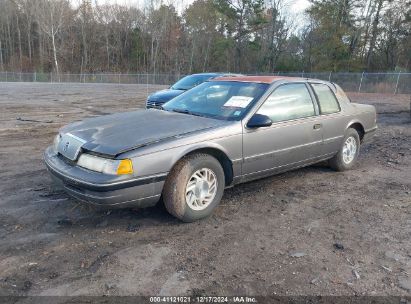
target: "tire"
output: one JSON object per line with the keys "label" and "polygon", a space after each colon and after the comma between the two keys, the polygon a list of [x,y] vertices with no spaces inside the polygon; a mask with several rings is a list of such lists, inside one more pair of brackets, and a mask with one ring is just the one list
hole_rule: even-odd
{"label": "tire", "polygon": [[[166,179],[163,191],[163,202],[168,212],[179,219],[185,222],[192,222],[209,216],[222,198],[225,186],[225,178],[224,171],[219,161],[210,155],[199,153],[187,156],[180,160],[172,169]],[[206,180],[211,180],[211,182],[206,182]],[[210,195],[211,191],[214,194]]]}
{"label": "tire", "polygon": [[[357,161],[360,149],[360,138],[358,133],[354,128],[349,128],[346,132],[341,147],[339,151],[333,158],[329,160],[329,164],[331,168],[337,171],[344,171],[352,169],[355,165]],[[350,154],[349,155],[344,152],[345,148],[351,152],[346,152]],[[354,148],[352,140],[355,142],[355,150]],[[348,145],[348,149],[346,145],[348,140],[349,141]]]}

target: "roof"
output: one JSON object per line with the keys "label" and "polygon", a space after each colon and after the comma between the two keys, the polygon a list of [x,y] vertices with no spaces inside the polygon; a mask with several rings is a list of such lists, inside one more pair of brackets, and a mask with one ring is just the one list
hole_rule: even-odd
{"label": "roof", "polygon": [[277,76],[242,76],[232,77],[228,76],[226,77],[218,77],[211,80],[212,81],[230,81],[245,82],[266,83],[270,84],[271,83],[275,81],[282,80],[305,80],[306,78],[295,77]]}
{"label": "roof", "polygon": [[189,75],[185,75],[188,76],[199,75],[212,76],[229,77],[233,77],[244,76],[246,75],[233,73],[227,72],[205,72],[203,73],[196,73]]}
{"label": "roof", "polygon": [[214,72],[207,72],[203,73],[197,73],[189,75],[185,75],[188,76],[201,76],[199,75],[206,76],[215,76],[224,75],[224,73]]}

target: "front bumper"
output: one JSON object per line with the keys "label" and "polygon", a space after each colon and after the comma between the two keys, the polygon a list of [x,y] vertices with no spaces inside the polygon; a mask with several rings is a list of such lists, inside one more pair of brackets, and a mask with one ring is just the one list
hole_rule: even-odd
{"label": "front bumper", "polygon": [[81,201],[101,206],[106,206],[112,208],[117,207],[121,208],[126,207],[135,207],[140,208],[152,206],[156,204],[160,198],[166,175],[167,174],[161,174],[153,176],[143,177],[112,176],[92,171],[75,166],[68,163],[55,153],[50,146],[44,153],[45,164],[53,179],[57,184],[61,185],[68,194]]}
{"label": "front bumper", "polygon": [[148,109],[152,108],[157,109],[162,109],[162,105],[166,102],[162,101],[153,101],[147,100],[146,103],[146,108]]}

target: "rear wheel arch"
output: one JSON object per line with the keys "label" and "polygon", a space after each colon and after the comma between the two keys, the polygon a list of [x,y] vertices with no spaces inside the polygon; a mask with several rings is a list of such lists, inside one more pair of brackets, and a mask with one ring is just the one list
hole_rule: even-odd
{"label": "rear wheel arch", "polygon": [[337,154],[332,157],[328,162],[331,168],[337,171],[343,171],[351,169],[355,166],[359,154],[360,144],[361,141],[359,131],[352,127],[350,127],[346,130],[346,134],[344,136],[342,144]]}
{"label": "rear wheel arch", "polygon": [[362,142],[365,134],[365,130],[363,126],[360,122],[353,122],[348,125],[347,129],[351,128],[356,130],[359,136],[360,140],[360,142]]}

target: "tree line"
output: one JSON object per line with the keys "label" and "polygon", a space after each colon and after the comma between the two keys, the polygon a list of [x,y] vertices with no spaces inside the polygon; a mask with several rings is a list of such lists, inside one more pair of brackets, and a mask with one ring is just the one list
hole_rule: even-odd
{"label": "tree line", "polygon": [[310,6],[300,15],[294,14],[288,0],[196,0],[180,11],[172,4],[153,0],[143,8],[113,4],[99,4],[90,0],[77,0],[77,3],[67,0],[0,0],[0,71],[89,73],[94,72],[177,73],[189,73],[209,71],[224,71],[247,73],[272,73],[276,71],[409,71],[411,54],[411,0],[310,0]]}

